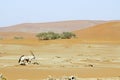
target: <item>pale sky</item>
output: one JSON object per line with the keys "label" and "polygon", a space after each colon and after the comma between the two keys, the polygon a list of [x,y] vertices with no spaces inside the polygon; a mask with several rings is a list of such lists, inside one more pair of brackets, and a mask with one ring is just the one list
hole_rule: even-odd
{"label": "pale sky", "polygon": [[36,22],[34,23],[43,22],[51,22],[58,21],[75,20],[120,20],[120,0],[0,0],[0,27],[8,26],[23,23],[27,23]]}

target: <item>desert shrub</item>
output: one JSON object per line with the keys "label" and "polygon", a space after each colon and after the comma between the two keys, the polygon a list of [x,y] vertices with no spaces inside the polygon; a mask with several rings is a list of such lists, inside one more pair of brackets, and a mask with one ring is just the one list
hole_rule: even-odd
{"label": "desert shrub", "polygon": [[19,36],[15,36],[14,39],[25,39],[23,37]]}
{"label": "desert shrub", "polygon": [[62,39],[69,39],[75,37],[75,34],[74,34],[70,32],[63,32],[62,34],[51,32],[42,32],[44,33],[39,33],[35,36],[38,37],[39,40],[49,40]]}
{"label": "desert shrub", "polygon": [[39,38],[39,40],[48,40],[49,38],[47,33],[45,32],[41,33],[40,33],[35,36]]}
{"label": "desert shrub", "polygon": [[3,37],[0,36],[0,40],[3,40]]}
{"label": "desert shrub", "polygon": [[59,38],[59,34],[52,32],[47,32],[49,33],[43,32],[44,33],[40,33],[35,36],[39,38],[39,40],[51,40],[58,39]]}
{"label": "desert shrub", "polygon": [[74,38],[76,37],[76,35],[70,32],[63,32],[61,35],[62,40],[63,39],[67,39]]}
{"label": "desert shrub", "polygon": [[57,33],[52,32],[48,32],[49,40],[52,40],[60,38],[60,35]]}

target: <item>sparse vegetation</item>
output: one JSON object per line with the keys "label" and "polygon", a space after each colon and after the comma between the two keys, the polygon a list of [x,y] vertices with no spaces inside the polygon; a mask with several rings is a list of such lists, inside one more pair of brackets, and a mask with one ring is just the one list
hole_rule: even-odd
{"label": "sparse vegetation", "polygon": [[20,39],[24,39],[24,38],[20,36],[16,36],[13,38],[19,40]]}
{"label": "sparse vegetation", "polygon": [[3,40],[3,37],[0,36],[0,40]]}
{"label": "sparse vegetation", "polygon": [[39,40],[49,40],[62,39],[69,39],[77,37],[76,36],[76,35],[70,32],[63,32],[62,34],[51,32],[42,32],[44,33],[40,33],[35,36],[38,37]]}
{"label": "sparse vegetation", "polygon": [[62,40],[63,39],[67,39],[74,38],[76,37],[76,35],[70,32],[63,32],[61,35]]}

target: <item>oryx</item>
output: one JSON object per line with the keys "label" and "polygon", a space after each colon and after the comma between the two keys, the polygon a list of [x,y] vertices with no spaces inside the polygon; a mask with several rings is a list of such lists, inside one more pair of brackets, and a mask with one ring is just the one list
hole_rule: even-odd
{"label": "oryx", "polygon": [[21,65],[25,65],[31,63],[32,60],[35,59],[35,56],[32,51],[30,51],[32,55],[31,56],[27,56],[23,55],[19,58],[18,63]]}

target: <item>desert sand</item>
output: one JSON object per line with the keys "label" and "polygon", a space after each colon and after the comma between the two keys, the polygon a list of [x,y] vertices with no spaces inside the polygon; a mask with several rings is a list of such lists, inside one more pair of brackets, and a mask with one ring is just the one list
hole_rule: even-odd
{"label": "desert sand", "polygon": [[[35,36],[36,33],[26,32],[9,32],[9,27],[5,28],[6,32],[2,31],[0,33],[4,38],[0,40],[0,73],[2,73],[7,79],[8,80],[41,80],[45,79],[46,80],[50,75],[57,79],[63,76],[72,76],[70,75],[76,76],[80,79],[77,80],[119,80],[120,78],[120,39],[120,35],[119,30],[120,32],[119,22],[107,22],[109,23],[105,23],[94,25],[92,28],[91,26],[83,27],[82,29],[78,29],[73,31],[77,36],[76,38],[72,39],[68,39],[48,40],[38,40]],[[35,54],[36,58],[36,59],[32,61],[32,63],[25,66],[21,65],[18,64],[18,60],[21,55],[31,55],[30,50]],[[22,36],[25,38],[19,40],[12,38],[15,36]],[[12,28],[18,30],[18,27],[10,27]],[[19,29],[24,31],[26,29]],[[36,62],[39,64],[32,64]],[[55,23],[56,26],[59,23]],[[54,29],[54,31],[59,28]],[[79,26],[78,24],[75,25]],[[70,29],[73,29],[73,25],[72,28]],[[23,28],[25,27],[24,25]]]}
{"label": "desert sand", "polygon": [[[4,74],[9,80],[38,80],[45,79],[50,75],[54,76],[55,77],[67,76],[74,75],[81,78],[104,78],[119,77],[120,75],[120,50],[120,46],[119,44],[111,43],[84,43],[82,42],[78,39],[71,39],[69,40],[52,40],[48,41],[28,40],[10,40],[5,42],[5,40],[1,41],[0,42],[0,53],[0,72]],[[34,53],[37,59],[31,62],[38,62],[39,64],[40,65],[32,64],[31,64],[24,66],[19,65],[18,62],[19,57],[24,54],[25,55],[31,55],[29,51],[30,50],[32,50]],[[93,67],[89,66],[92,65],[93,65]]]}
{"label": "desert sand", "polygon": [[97,41],[95,40],[102,41],[120,41],[120,36],[119,38],[120,34],[120,21],[115,21],[117,22],[110,22],[101,24],[91,27],[90,27],[86,29],[74,31],[78,37],[84,40],[89,40],[87,41],[91,40],[93,40]]}

